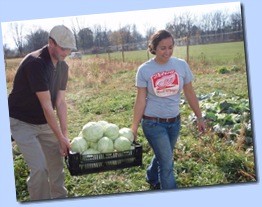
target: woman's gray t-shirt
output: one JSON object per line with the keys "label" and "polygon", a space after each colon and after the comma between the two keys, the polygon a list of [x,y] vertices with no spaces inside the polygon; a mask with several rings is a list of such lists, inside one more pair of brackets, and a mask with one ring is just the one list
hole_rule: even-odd
{"label": "woman's gray t-shirt", "polygon": [[153,117],[166,118],[176,117],[180,112],[180,108],[179,106],[181,97],[180,94],[182,90],[184,85],[187,84],[193,80],[193,75],[186,61],[177,58],[171,57],[167,63],[162,65],[157,64],[153,58],[139,66],[136,76],[136,87],[147,87],[147,103],[145,108],[144,115]]}

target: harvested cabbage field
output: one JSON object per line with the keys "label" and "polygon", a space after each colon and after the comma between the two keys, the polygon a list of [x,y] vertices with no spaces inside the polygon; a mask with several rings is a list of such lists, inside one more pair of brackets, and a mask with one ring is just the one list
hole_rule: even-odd
{"label": "harvested cabbage field", "polygon": [[[207,127],[206,135],[199,136],[195,126],[195,118],[182,93],[181,109],[182,125],[180,137],[176,146],[174,155],[175,173],[179,189],[184,190],[188,188],[256,182],[254,135],[252,131],[252,97],[249,97],[248,88],[248,70],[246,66],[243,42],[223,44],[223,48],[229,47],[231,50],[220,50],[219,44],[201,46],[194,46],[190,55],[190,65],[195,77],[193,84],[196,91]],[[77,137],[86,123],[91,122],[105,121],[116,124],[120,129],[131,126],[136,90],[134,84],[137,67],[147,59],[146,51],[138,51],[134,52],[125,52],[125,63],[121,59],[121,53],[112,53],[109,60],[107,55],[83,56],[82,60],[67,59],[70,69],[69,84],[67,90],[68,116],[68,125],[70,132],[70,139]],[[66,181],[65,185],[71,198],[87,196],[112,195],[120,193],[142,192],[150,190],[145,178],[145,173],[152,157],[152,152],[143,134],[140,126],[137,142],[141,144],[143,149],[142,166],[136,166],[127,168],[77,176],[71,176],[65,163]],[[29,201],[26,185],[26,180],[29,172],[21,155],[14,153],[14,168],[17,198],[18,201]],[[20,59],[7,60],[7,67],[6,71],[8,91],[10,91],[14,73]],[[183,47],[176,47],[173,55],[185,58]]]}

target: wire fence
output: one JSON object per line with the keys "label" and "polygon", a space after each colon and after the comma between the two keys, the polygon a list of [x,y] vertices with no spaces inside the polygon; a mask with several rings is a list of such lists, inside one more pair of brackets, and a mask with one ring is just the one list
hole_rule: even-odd
{"label": "wire fence", "polygon": [[[236,31],[234,32],[227,32],[225,33],[223,32],[211,34],[200,34],[193,36],[186,37],[180,38],[175,38],[175,45],[178,46],[194,45],[205,44],[219,43],[228,42],[243,41],[244,37],[243,31]],[[143,50],[147,49],[148,45],[148,41],[141,41],[143,42],[131,43],[127,43],[119,45],[110,46],[107,48],[101,48],[98,50],[103,50],[103,52],[125,51],[139,50]]]}

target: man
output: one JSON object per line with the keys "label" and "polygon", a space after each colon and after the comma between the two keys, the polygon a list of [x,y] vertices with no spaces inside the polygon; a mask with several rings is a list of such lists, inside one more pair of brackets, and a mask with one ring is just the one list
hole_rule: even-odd
{"label": "man", "polygon": [[11,133],[13,138],[17,144],[30,170],[30,174],[27,181],[27,185],[30,197],[30,200],[38,200],[58,198],[63,198],[67,196],[67,191],[64,185],[63,156],[67,155],[68,150],[70,147],[70,143],[68,139],[67,118],[67,107],[65,99],[65,93],[68,77],[68,66],[64,60],[76,46],[74,35],[68,28],[62,25],[59,25],[52,28],[49,35],[48,44],[42,48],[27,55],[20,64],[14,79],[13,88],[8,98]]}

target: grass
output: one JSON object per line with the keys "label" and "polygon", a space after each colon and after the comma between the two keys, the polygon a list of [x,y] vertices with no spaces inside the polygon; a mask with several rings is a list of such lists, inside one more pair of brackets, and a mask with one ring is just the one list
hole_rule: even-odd
{"label": "grass", "polygon": [[[131,58],[122,63],[120,53],[112,53],[109,61],[107,55],[86,56],[81,60],[68,60],[70,71],[69,82],[67,90],[68,114],[68,122],[70,138],[76,137],[86,122],[91,121],[105,120],[116,124],[120,127],[131,127],[133,107],[137,90],[134,85],[136,71],[139,64],[147,59],[145,50],[144,51],[126,52],[125,56]],[[174,157],[176,178],[179,188],[185,188],[207,186],[222,184],[243,183],[256,181],[255,163],[252,143],[246,143],[244,132],[232,140],[228,137],[220,137],[208,126],[206,135],[200,137],[192,123],[188,122],[188,117],[192,112],[187,104],[181,104],[182,124],[181,134],[176,147]],[[190,65],[195,76],[193,84],[197,94],[207,94],[217,91],[233,97],[239,97],[239,100],[248,99],[248,84],[243,51],[243,43],[227,43],[214,45],[192,46]],[[145,172],[153,153],[144,137],[140,126],[137,141],[143,145],[143,166],[80,176],[71,176],[66,168],[66,187],[69,193],[69,197],[94,196],[101,195],[132,192],[149,191],[148,185],[145,181]],[[18,201],[27,201],[29,196],[26,187],[26,180],[29,173],[21,156],[14,156],[14,168]],[[7,60],[7,93],[11,90],[12,79],[17,66],[20,61],[19,59]],[[242,69],[237,72],[232,72],[225,74],[216,73],[216,68],[222,66],[230,67],[234,64]],[[197,58],[201,51],[205,51],[206,64],[202,59]],[[241,54],[238,61],[233,60],[236,54]],[[225,54],[219,54],[222,49]],[[213,53],[210,51],[218,51]]]}
{"label": "grass", "polygon": [[[225,65],[237,65],[242,68],[245,67],[245,57],[244,42],[235,42],[233,43],[207,44],[205,45],[196,45],[190,46],[189,54],[190,58],[190,62],[195,62],[202,63],[197,66],[206,67],[217,67]],[[125,56],[125,62],[142,62],[147,60],[148,56],[147,51],[143,50],[138,51],[132,51],[124,52]],[[186,54],[186,46],[175,46],[174,51],[174,56],[179,58],[186,59],[187,55]],[[122,60],[122,52],[115,52],[110,53],[110,60]],[[98,55],[89,55],[84,58],[94,58],[94,56],[106,59],[109,59],[108,54],[102,54]],[[149,58],[153,57],[150,53]]]}

